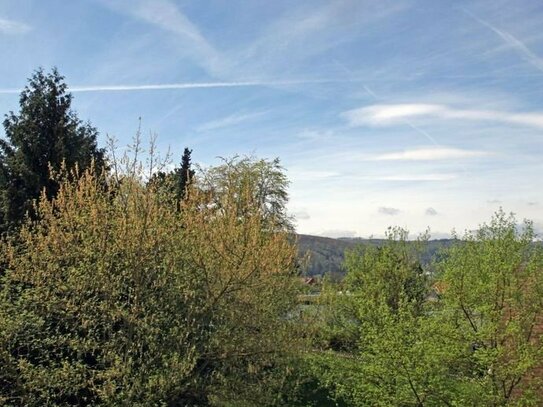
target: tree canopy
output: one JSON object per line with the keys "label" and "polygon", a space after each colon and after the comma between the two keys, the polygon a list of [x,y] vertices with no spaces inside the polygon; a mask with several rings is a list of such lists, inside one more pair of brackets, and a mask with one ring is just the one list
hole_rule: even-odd
{"label": "tree canopy", "polygon": [[[253,209],[258,210],[270,227],[294,231],[291,217],[287,214],[286,207],[288,200],[288,190],[289,181],[278,158],[272,160],[262,159],[256,159],[252,157],[235,157],[231,159],[223,159],[223,163],[206,172],[202,179],[204,188],[214,200],[213,204],[221,207],[223,198],[232,194],[239,197],[250,192],[250,196],[244,197],[254,203]],[[245,208],[240,207],[239,214],[240,218],[246,215]]]}

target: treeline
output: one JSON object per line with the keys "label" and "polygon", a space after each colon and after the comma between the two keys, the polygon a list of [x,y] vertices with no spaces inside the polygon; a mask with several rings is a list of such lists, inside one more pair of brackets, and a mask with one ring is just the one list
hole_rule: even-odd
{"label": "treeline", "polygon": [[421,260],[421,244],[407,243],[407,231],[391,229],[386,243],[379,247],[358,247],[347,252],[345,263],[347,275],[341,282],[325,281],[320,296],[306,296],[300,278],[304,265],[298,260],[292,220],[286,213],[288,181],[278,161],[236,157],[212,168],[192,169],[190,149],[185,150],[180,167],[170,172],[150,147],[146,164],[140,164],[141,142],[137,137],[130,156],[97,147],[97,129],[78,120],[62,77],[56,72],[35,72],[20,98],[20,112],[8,114],[4,123],[6,138],[0,143],[0,211],[3,236],[0,251],[0,405],[12,406],[444,406],[542,405],[541,372],[543,357],[543,253],[529,222],[520,231],[514,219],[499,211],[488,225],[458,240],[458,244],[443,252],[431,267]]}
{"label": "treeline", "polygon": [[[305,275],[320,278],[326,275],[333,279],[340,280],[345,276],[346,272],[344,261],[346,252],[358,246],[371,246],[380,247],[386,243],[386,239],[362,238],[329,238],[320,236],[297,234],[297,243],[299,254],[301,258],[308,258],[305,271]],[[421,262],[429,271],[433,272],[432,265],[435,260],[451,246],[455,244],[455,239],[450,239],[428,240],[424,245],[421,255]]]}

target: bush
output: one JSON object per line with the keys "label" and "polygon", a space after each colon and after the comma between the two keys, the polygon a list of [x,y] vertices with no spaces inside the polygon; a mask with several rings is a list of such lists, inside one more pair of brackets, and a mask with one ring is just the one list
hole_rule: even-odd
{"label": "bush", "polygon": [[287,317],[296,304],[295,251],[288,233],[279,227],[270,228],[270,216],[262,214],[260,202],[253,200],[255,183],[226,179],[219,196],[197,180],[179,210],[177,199],[165,199],[165,192],[146,185],[135,170],[118,178],[94,175],[90,169],[82,174],[61,177],[58,195],[51,202],[42,196],[37,208],[39,220],[25,225],[17,237],[18,244],[6,240],[2,249],[6,265],[0,288],[0,400],[5,405],[43,406],[48,405],[227,405],[271,405],[281,403],[277,396],[287,385],[284,373],[299,344],[292,330],[297,321]]}

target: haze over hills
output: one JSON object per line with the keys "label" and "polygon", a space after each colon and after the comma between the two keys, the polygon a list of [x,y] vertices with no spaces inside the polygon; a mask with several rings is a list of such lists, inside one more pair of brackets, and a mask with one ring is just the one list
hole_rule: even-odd
{"label": "haze over hills", "polygon": [[[346,251],[351,250],[360,245],[365,246],[369,245],[374,246],[381,246],[385,241],[385,239],[376,239],[354,238],[347,237],[341,238],[332,238],[312,235],[298,234],[298,251],[301,258],[308,258],[306,268],[304,274],[311,276],[322,276],[329,274],[335,278],[339,278],[343,277],[346,271],[343,267],[343,263]],[[435,257],[441,249],[451,246],[456,241],[453,239],[439,239],[437,240],[430,240],[425,244],[425,248],[422,256],[422,260],[425,265],[430,265]]]}

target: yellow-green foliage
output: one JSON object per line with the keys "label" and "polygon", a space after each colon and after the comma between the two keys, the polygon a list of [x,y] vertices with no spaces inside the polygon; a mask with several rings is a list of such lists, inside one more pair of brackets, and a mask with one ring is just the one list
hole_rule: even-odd
{"label": "yellow-green foliage", "polygon": [[116,182],[110,177],[97,177],[86,171],[81,177],[64,177],[57,198],[51,202],[43,198],[38,205],[40,221],[26,225],[12,242],[3,242],[2,253],[4,262],[0,290],[0,404],[34,406],[61,405],[200,405],[233,403],[239,405],[273,405],[284,381],[285,360],[298,348],[291,329],[295,322],[288,316],[296,300],[295,273],[295,250],[286,231],[270,227],[268,215],[264,227],[260,203],[253,199],[256,180],[242,183],[227,177],[219,196],[202,182],[196,183],[179,209],[175,200],[149,186],[132,172]]}
{"label": "yellow-green foliage", "polygon": [[543,246],[535,240],[533,225],[527,221],[520,227],[513,216],[499,210],[488,224],[483,225],[478,231],[465,234],[463,243],[451,249],[446,258],[439,266],[442,271],[443,303],[448,312],[444,322],[454,326],[459,340],[472,348],[469,361],[472,377],[466,379],[474,388],[474,403],[481,405],[543,405],[543,381],[540,374],[543,363]]}
{"label": "yellow-green foliage", "polygon": [[537,241],[531,224],[527,222],[520,232],[515,218],[500,211],[476,232],[468,233],[443,255],[437,266],[439,274],[434,276],[431,288],[426,282],[427,274],[417,262],[418,255],[402,230],[394,230],[383,247],[351,252],[347,257],[348,274],[340,290],[332,285],[325,293],[321,349],[309,358],[318,381],[350,405],[363,406],[541,406],[543,402],[541,371],[543,367],[543,246]]}

